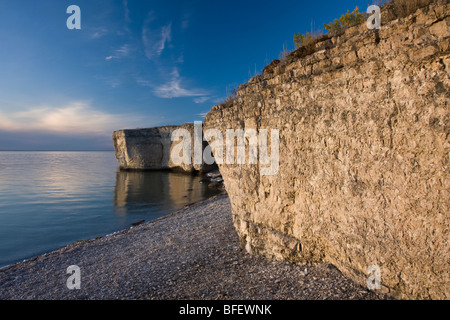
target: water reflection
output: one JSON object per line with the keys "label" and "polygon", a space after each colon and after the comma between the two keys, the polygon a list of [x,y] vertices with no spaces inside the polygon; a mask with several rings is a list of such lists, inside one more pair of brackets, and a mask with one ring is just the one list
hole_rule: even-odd
{"label": "water reflection", "polygon": [[118,170],[116,174],[116,180],[114,202],[117,214],[122,215],[126,215],[140,210],[149,212],[153,209],[160,211],[164,211],[180,209],[186,205],[195,202],[203,200],[218,193],[218,191],[210,188],[205,184],[201,183],[202,176],[193,176],[188,174],[165,171],[128,171]]}
{"label": "water reflection", "polygon": [[135,172],[117,171],[118,164],[113,152],[0,152],[0,267],[56,249],[79,240],[90,239],[128,228],[134,222],[143,220],[149,221],[182,208],[187,204],[203,200],[217,193],[199,182],[203,177],[178,173],[162,172]]}

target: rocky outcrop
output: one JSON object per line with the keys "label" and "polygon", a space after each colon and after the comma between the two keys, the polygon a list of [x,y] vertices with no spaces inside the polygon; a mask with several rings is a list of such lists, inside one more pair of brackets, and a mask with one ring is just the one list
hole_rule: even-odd
{"label": "rocky outcrop", "polygon": [[407,18],[388,22],[378,33],[368,30],[366,24],[348,29],[343,35],[331,38],[316,44],[312,54],[296,59],[291,58],[273,64],[268,71],[239,87],[236,98],[231,104],[215,106],[206,117],[204,130],[217,129],[224,133],[228,129],[279,129],[279,169],[276,175],[260,175],[260,165],[219,164],[232,205],[234,223],[244,248],[251,253],[261,254],[274,259],[302,263],[319,262],[332,263],[346,275],[366,286],[369,266],[379,266],[382,290],[398,297],[429,299],[450,299],[449,199],[450,103],[449,5],[444,1],[419,10]]}
{"label": "rocky outcrop", "polygon": [[[194,153],[194,124],[186,124],[181,126],[168,126],[146,129],[120,130],[113,133],[113,139],[116,156],[119,162],[121,169],[132,170],[163,170],[168,169],[179,170],[187,172],[208,172],[216,167],[208,165],[203,162],[199,163],[193,161]],[[171,156],[174,149],[177,145],[183,141],[182,139],[172,141],[172,134],[179,129],[185,130],[191,135],[191,161],[186,161],[175,164]],[[207,146],[207,142],[202,142],[202,150]]]}

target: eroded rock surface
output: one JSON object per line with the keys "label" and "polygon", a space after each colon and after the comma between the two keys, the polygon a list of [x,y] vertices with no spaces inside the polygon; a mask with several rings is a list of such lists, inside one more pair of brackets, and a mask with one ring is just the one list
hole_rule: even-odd
{"label": "eroded rock surface", "polygon": [[398,297],[429,299],[450,299],[449,196],[449,144],[450,6],[443,0],[406,18],[389,22],[376,34],[363,25],[348,29],[345,34],[317,43],[313,54],[300,59],[272,64],[270,70],[239,87],[234,103],[214,107],[205,119],[205,129],[220,129],[224,134],[227,129],[280,129],[280,166],[277,175],[260,176],[260,165],[219,165],[232,206],[234,223],[240,237],[241,244],[248,252],[261,254],[274,259],[302,263],[313,262],[330,263],[365,286],[368,266],[375,265],[380,267],[382,290]]}
{"label": "eroded rock surface", "polygon": [[[113,133],[113,139],[116,155],[122,169],[143,170],[154,170],[175,169],[187,172],[207,172],[216,167],[202,163],[194,161],[194,124],[187,124],[180,126],[168,126],[145,129],[120,130]],[[174,163],[173,158],[171,157],[173,150],[178,144],[184,142],[181,138],[172,142],[172,135],[174,131],[179,129],[186,130],[189,134],[191,138],[191,154],[190,161],[186,161],[178,163]],[[207,145],[207,143],[202,143],[202,151]]]}

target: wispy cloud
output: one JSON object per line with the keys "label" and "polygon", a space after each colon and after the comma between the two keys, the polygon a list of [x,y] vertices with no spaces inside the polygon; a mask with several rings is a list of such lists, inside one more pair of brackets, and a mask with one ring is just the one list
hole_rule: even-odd
{"label": "wispy cloud", "polygon": [[130,15],[130,11],[128,5],[128,0],[123,0],[124,14],[124,18],[126,23],[130,23],[131,21]]}
{"label": "wispy cloud", "polygon": [[209,94],[205,90],[197,89],[189,89],[183,88],[182,83],[182,79],[180,76],[177,67],[171,74],[171,79],[166,83],[154,89],[154,93],[157,97],[164,98],[169,98],[192,97],[199,97],[206,96]]}
{"label": "wispy cloud", "polygon": [[196,104],[201,104],[206,102],[211,99],[209,98],[211,97],[205,96],[203,97],[195,98],[194,101]]}
{"label": "wispy cloud", "polygon": [[123,82],[119,77],[113,76],[105,77],[103,77],[104,82],[109,86],[113,88],[116,88],[120,86]]}
{"label": "wispy cloud", "polygon": [[158,58],[162,53],[166,47],[166,44],[171,41],[172,35],[172,24],[170,23],[156,30],[152,30],[147,23],[144,26],[142,32],[142,41],[145,49],[145,53],[146,57],[150,60],[154,60]]}
{"label": "wispy cloud", "polygon": [[201,118],[205,118],[208,113],[209,112],[203,112],[198,114],[195,116],[200,116]]}
{"label": "wispy cloud", "polygon": [[184,62],[184,56],[182,53],[175,62],[177,64],[183,64]]}
{"label": "wispy cloud", "polygon": [[208,102],[209,103],[211,103],[215,105],[218,104],[223,103],[224,100],[226,100],[226,97],[209,96],[205,96],[203,97],[195,98],[194,101],[196,104],[200,104]]}
{"label": "wispy cloud", "polygon": [[217,104],[223,103],[226,99],[226,97],[218,97],[220,98],[216,98],[212,99],[212,103]]}
{"label": "wispy cloud", "polygon": [[190,23],[190,14],[186,13],[184,16],[182,21],[181,22],[181,28],[182,30],[186,30],[189,27]]}
{"label": "wispy cloud", "polygon": [[76,134],[84,134],[109,135],[115,130],[123,128],[134,128],[137,126],[151,125],[150,121],[146,124],[143,123],[143,118],[136,115],[113,114],[98,110],[92,106],[89,102],[73,102],[61,107],[41,106],[24,111],[6,114],[0,114],[0,127],[5,131],[30,132],[36,131],[41,132],[50,132]]}
{"label": "wispy cloud", "polygon": [[129,55],[132,50],[131,46],[127,44],[125,44],[115,51],[116,55],[116,56],[121,57],[125,57]]}
{"label": "wispy cloud", "polygon": [[128,56],[132,53],[133,49],[129,44],[124,44],[126,45],[122,45],[119,49],[114,50],[113,54],[104,58],[108,61],[115,59],[120,59]]}
{"label": "wispy cloud", "polygon": [[94,28],[90,31],[92,32],[90,36],[91,39],[98,39],[104,36],[108,33],[108,29],[105,27],[96,27],[98,28]]}
{"label": "wispy cloud", "polygon": [[151,82],[147,80],[140,77],[137,77],[136,79],[136,83],[141,86],[144,87],[150,87],[150,88],[154,87]]}

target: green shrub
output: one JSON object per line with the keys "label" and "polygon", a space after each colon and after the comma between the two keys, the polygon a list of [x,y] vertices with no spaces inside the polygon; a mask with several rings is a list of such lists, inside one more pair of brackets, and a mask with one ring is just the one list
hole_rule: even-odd
{"label": "green shrub", "polygon": [[343,15],[338,19],[336,19],[332,22],[328,24],[324,24],[325,29],[330,33],[332,34],[336,34],[341,33],[344,29],[358,25],[362,23],[363,23],[366,18],[366,13],[360,13],[358,7],[357,7],[351,12],[347,11],[347,13]]}
{"label": "green shrub", "polygon": [[[396,18],[400,18],[405,17],[413,13],[418,9],[426,6],[438,0],[372,0],[373,3],[378,5],[384,9],[386,9],[384,21],[390,21]],[[328,24],[324,24],[324,27],[331,36],[342,33],[345,29],[364,23],[367,18],[367,14],[359,11],[359,7],[355,7],[352,13],[348,11],[339,18]],[[320,31],[318,32],[306,33],[306,35],[299,33],[294,35],[294,43],[297,48],[307,48],[313,46],[324,33]]]}
{"label": "green shrub", "polygon": [[300,47],[306,47],[312,44],[315,40],[319,38],[323,35],[323,31],[320,30],[315,32],[309,33],[308,31],[305,35],[298,33],[299,34],[294,34],[294,43],[297,48]]}
{"label": "green shrub", "polygon": [[[366,17],[366,13],[360,13],[358,6],[351,12],[347,11],[347,13],[343,15],[339,18],[328,24],[324,24],[325,29],[332,35],[341,33],[344,29],[363,23]],[[297,48],[302,47],[307,47],[311,45],[319,38],[323,35],[323,31],[319,30],[319,31],[309,33],[307,31],[306,35],[299,33],[294,35],[294,43]]]}

